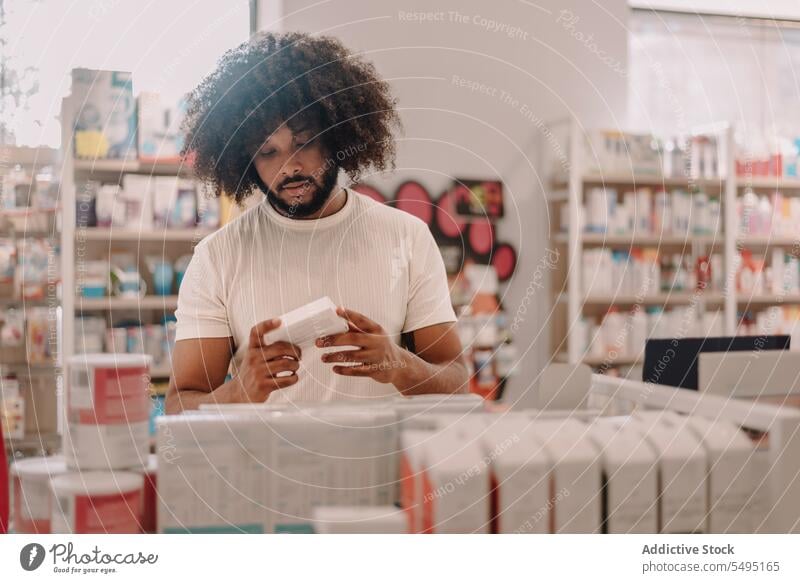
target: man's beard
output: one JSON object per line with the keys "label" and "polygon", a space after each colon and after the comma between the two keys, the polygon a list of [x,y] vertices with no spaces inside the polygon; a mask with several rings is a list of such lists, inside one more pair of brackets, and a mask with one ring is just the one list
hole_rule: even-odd
{"label": "man's beard", "polygon": [[320,211],[328,201],[337,183],[338,173],[338,167],[334,166],[325,171],[318,181],[311,176],[299,175],[287,178],[276,187],[279,193],[285,185],[305,180],[311,184],[312,198],[307,203],[288,202],[281,198],[261,180],[256,173],[257,183],[262,191],[266,194],[269,203],[282,214],[292,218],[306,218]]}

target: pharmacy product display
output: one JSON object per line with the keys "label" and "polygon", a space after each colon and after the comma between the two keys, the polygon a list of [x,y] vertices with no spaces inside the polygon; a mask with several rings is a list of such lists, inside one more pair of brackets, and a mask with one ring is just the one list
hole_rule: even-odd
{"label": "pharmacy product display", "polygon": [[135,158],[136,140],[136,104],[134,99],[132,75],[128,72],[81,69],[73,69],[72,74],[71,98],[76,108],[73,144],[76,157],[93,159],[112,158],[116,159]]}
{"label": "pharmacy product display", "polygon": [[738,233],[740,237],[755,236],[778,238],[776,237],[795,237],[800,227],[800,200],[796,197],[783,195],[779,190],[769,194],[757,194],[751,187],[746,187],[742,195],[737,198],[736,211],[738,222]]}
{"label": "pharmacy product display", "polygon": [[68,469],[62,456],[28,458],[16,461],[11,464],[10,473],[12,480],[13,514],[16,533],[29,534],[46,534],[51,532],[50,524],[52,511],[51,505],[52,499],[50,488],[50,482],[53,477],[68,473]]}
{"label": "pharmacy product display", "polygon": [[[519,356],[513,343],[513,333],[524,319],[528,305],[521,306],[512,322],[500,301],[500,285],[496,269],[490,265],[471,264],[465,266],[462,271],[449,277],[451,297],[458,319],[457,325],[465,359],[470,375],[470,391],[490,399],[500,399],[507,380],[516,373],[515,366]],[[536,280],[530,285],[542,286],[541,280]]]}
{"label": "pharmacy product display", "polygon": [[[439,396],[435,397],[385,399],[369,404],[350,402],[314,406],[220,405],[159,419],[158,532],[378,532],[450,533],[497,532],[752,532],[763,509],[752,496],[756,469],[747,459],[764,459],[758,445],[733,423],[721,420],[705,420],[670,412],[643,412],[624,417],[582,416],[539,411],[493,412],[477,398]],[[741,476],[729,493],[721,486],[735,466]],[[388,505],[399,500],[403,518]],[[741,517],[729,512],[738,505]],[[670,480],[677,471],[682,480]]]}
{"label": "pharmacy product display", "polygon": [[4,163],[0,169],[0,305],[0,414],[0,423],[7,438],[6,447],[16,455],[36,448],[31,437],[36,437],[40,451],[49,451],[49,442],[57,440],[56,374],[55,359],[59,352],[61,317],[58,307],[61,296],[61,247],[59,239],[60,184],[53,172],[59,160],[58,152],[45,147],[35,148],[4,146],[3,151]]}
{"label": "pharmacy product display", "polygon": [[769,250],[758,251],[742,248],[735,257],[736,278],[735,282],[741,305],[748,305],[747,309],[740,310],[737,314],[737,334],[743,335],[764,334],[788,334],[797,339],[800,331],[800,307],[796,299],[800,293],[800,259],[788,248],[775,247]]}
{"label": "pharmacy product display", "polygon": [[769,254],[759,253],[745,249],[740,251],[735,258],[737,291],[746,299],[751,295],[772,294],[776,296],[800,295],[800,259],[786,250],[779,248],[774,248]]}
{"label": "pharmacy product display", "polygon": [[69,380],[67,399],[67,429],[64,436],[64,451],[67,464],[70,468],[85,470],[117,470],[144,466],[147,460],[148,448],[147,436],[150,405],[147,395],[149,376],[150,358],[145,355],[119,354],[84,354],[71,357],[67,363],[67,372]]}
{"label": "pharmacy product display", "polygon": [[112,181],[86,180],[76,184],[76,226],[84,228],[107,228],[130,229],[144,232],[156,229],[181,228],[217,228],[220,222],[219,200],[211,196],[203,183],[187,178],[125,173],[120,184],[118,175]]}
{"label": "pharmacy product display", "polygon": [[788,305],[786,306],[771,306],[759,311],[748,310],[738,314],[737,335],[746,336],[785,334],[791,336],[791,344],[793,351],[800,341],[800,305]]}
{"label": "pharmacy product display", "polygon": [[[60,459],[35,459],[15,463],[13,473],[20,478],[14,505],[14,523],[37,532],[47,532],[46,522],[31,523],[23,508],[37,500],[37,518],[49,506],[51,532],[149,532],[153,528],[162,533],[248,532],[389,533],[596,533],[779,532],[797,526],[797,500],[783,500],[785,481],[796,475],[797,456],[771,461],[776,451],[788,447],[782,432],[800,425],[798,415],[769,405],[721,406],[730,399],[594,375],[593,382],[620,382],[592,395],[608,399],[601,409],[577,411],[501,411],[476,395],[435,395],[309,405],[219,404],[158,419],[157,462],[146,458],[137,468],[73,471]],[[622,414],[619,408],[647,398],[656,406],[675,403],[693,413],[654,409]]]}
{"label": "pharmacy product display", "polygon": [[695,258],[677,253],[670,253],[665,249],[647,247],[643,248],[636,247],[628,249],[592,248],[584,250],[582,256],[583,292],[588,299],[594,296],[635,296],[643,299],[651,295],[679,292],[701,292],[708,291],[721,292],[724,288],[725,275],[721,254],[715,254]]}
{"label": "pharmacy product display", "polygon": [[63,455],[47,457],[30,457],[15,461],[11,467],[12,487],[12,522],[15,532],[44,534],[53,533],[126,533],[151,532],[155,529],[155,490],[157,482],[157,458],[148,454],[147,429],[149,404],[146,392],[149,376],[149,356],[120,354],[88,354],[71,357],[66,364],[67,412]]}
{"label": "pharmacy product display", "polygon": [[0,237],[0,298],[23,300],[43,300],[49,297],[56,299],[55,289],[60,277],[58,266],[60,250],[58,244],[52,240],[29,236],[14,239]]}
{"label": "pharmacy product display", "polygon": [[[642,187],[620,193],[617,189],[606,187],[593,187],[586,191],[584,204],[581,212],[583,229],[587,233],[636,236],[687,236],[697,235],[714,236],[720,233],[722,224],[720,199],[701,191],[691,193],[682,189],[665,190]],[[561,230],[566,231],[568,225],[564,222],[569,215],[566,206],[562,206],[562,219]]]}
{"label": "pharmacy product display", "polygon": [[[581,145],[583,149],[582,155],[588,172],[611,175],[633,175],[668,177],[686,177],[712,179],[726,174],[725,158],[721,156],[719,135],[696,135],[659,137],[648,134],[640,134],[615,130],[592,130],[587,132]],[[554,171],[561,170],[560,165],[554,167]]]}
{"label": "pharmacy product display", "polygon": [[52,499],[51,532],[65,534],[118,534],[139,532],[142,501],[143,478],[141,474],[129,472],[84,472],[63,474],[51,480]]}
{"label": "pharmacy product display", "polygon": [[736,175],[740,177],[740,181],[746,184],[749,180],[768,177],[777,178],[795,178],[800,176],[800,138],[796,136],[778,135],[751,135],[738,146],[735,164]]}
{"label": "pharmacy product display", "polygon": [[[552,281],[553,320],[551,344],[554,358],[571,363],[584,362],[605,372],[625,373],[642,348],[609,347],[612,342],[590,346],[590,327],[603,325],[607,315],[628,312],[632,306],[661,307],[665,314],[682,304],[698,305],[697,318],[704,319],[704,312],[722,309],[724,333],[733,334],[735,302],[730,301],[730,228],[726,228],[727,217],[735,202],[728,171],[732,164],[732,134],[729,129],[679,136],[659,136],[611,130],[585,130],[574,118],[554,124],[552,137],[562,148],[553,148],[545,165],[553,170],[547,194],[553,237],[552,245],[562,258],[554,269],[547,271]],[[614,352],[615,356],[605,363],[606,352]]]}
{"label": "pharmacy product display", "polygon": [[13,151],[9,161],[10,167],[7,172],[0,172],[0,209],[11,212],[4,213],[3,220],[8,222],[17,231],[49,231],[53,221],[47,221],[44,211],[52,211],[57,209],[58,203],[59,184],[53,174],[53,168],[50,164],[55,157],[55,151],[45,151],[35,154],[33,162],[37,167],[14,163]]}
{"label": "pharmacy product display", "polygon": [[[150,355],[149,373],[156,380],[147,390],[145,426],[144,447],[148,446],[151,415],[159,413],[172,367],[171,356],[175,340],[175,312],[180,286],[196,244],[221,225],[223,202],[193,176],[191,159],[179,156],[184,142],[180,128],[186,105],[184,98],[173,104],[155,93],[135,91],[133,75],[124,72],[74,70],[72,92],[62,102],[62,134],[74,137],[63,152],[60,179],[61,273],[63,284],[60,295],[62,340],[60,354],[66,363],[72,355],[99,353]],[[100,114],[108,121],[99,127],[94,123]]]}
{"label": "pharmacy product display", "polygon": [[723,335],[723,318],[720,310],[710,310],[700,313],[696,306],[678,306],[666,310],[658,306],[645,307],[638,305],[628,310],[612,308],[604,315],[598,318],[584,317],[579,321],[574,332],[579,340],[582,353],[594,360],[608,359],[605,367],[613,365],[616,360],[642,358],[647,340],[659,338],[710,337]]}
{"label": "pharmacy product display", "polygon": [[20,439],[24,437],[25,433],[25,401],[21,393],[19,380],[11,373],[4,370],[0,379],[0,424],[4,435],[11,439]]}

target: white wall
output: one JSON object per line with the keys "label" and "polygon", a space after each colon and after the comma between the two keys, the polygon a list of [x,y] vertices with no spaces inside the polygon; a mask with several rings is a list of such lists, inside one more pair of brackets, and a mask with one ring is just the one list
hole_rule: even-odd
{"label": "white wall", "polygon": [[[397,171],[388,176],[366,178],[390,194],[402,180],[417,179],[436,196],[456,177],[501,177],[506,187],[508,216],[499,227],[499,238],[515,245],[519,256],[518,271],[504,293],[505,308],[513,318],[524,301],[528,310],[514,340],[521,352],[521,370],[508,395],[514,400],[525,394],[548,359],[549,346],[550,295],[546,287],[526,299],[526,291],[548,246],[548,218],[537,161],[548,144],[536,120],[552,120],[572,113],[589,126],[624,126],[626,110],[627,0],[616,0],[590,5],[582,0],[489,3],[478,0],[450,0],[433,3],[417,0],[399,3],[343,1],[285,0],[281,2],[261,0],[259,29],[294,30],[337,36],[354,51],[363,51],[393,86],[406,130],[398,145]],[[472,91],[453,83],[454,76],[483,84],[486,92]],[[408,13],[433,13],[437,21],[410,21]],[[484,19],[497,22],[495,31]]]}

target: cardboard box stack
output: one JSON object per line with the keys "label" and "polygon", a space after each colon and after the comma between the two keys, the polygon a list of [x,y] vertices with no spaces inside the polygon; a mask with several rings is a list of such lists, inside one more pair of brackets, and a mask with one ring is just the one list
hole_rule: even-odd
{"label": "cardboard box stack", "polygon": [[470,397],[437,396],[307,405],[215,405],[158,420],[158,532],[242,532],[583,533],[745,531],[754,523],[752,445],[737,427],[666,412],[640,412],[628,417],[560,416],[551,412],[491,412]]}

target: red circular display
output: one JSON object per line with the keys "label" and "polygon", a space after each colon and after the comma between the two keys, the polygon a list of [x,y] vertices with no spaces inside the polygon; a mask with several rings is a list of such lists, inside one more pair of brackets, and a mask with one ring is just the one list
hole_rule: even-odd
{"label": "red circular display", "polygon": [[443,235],[452,238],[457,238],[464,230],[466,223],[463,219],[459,218],[456,212],[456,192],[452,190],[444,193],[439,199],[437,203],[436,214],[436,222],[439,229]]}
{"label": "red circular display", "polygon": [[491,251],[494,241],[493,228],[491,222],[487,220],[479,220],[471,223],[469,231],[469,245],[473,252],[480,255],[486,255]]}
{"label": "red circular display", "polygon": [[399,187],[395,197],[395,203],[397,208],[413,215],[423,220],[426,224],[430,224],[433,217],[433,204],[431,198],[426,189],[416,182],[407,182]]}
{"label": "red circular display", "polygon": [[506,281],[512,276],[515,270],[517,258],[515,250],[511,245],[503,243],[497,246],[494,251],[492,259],[492,263],[500,281]]}

